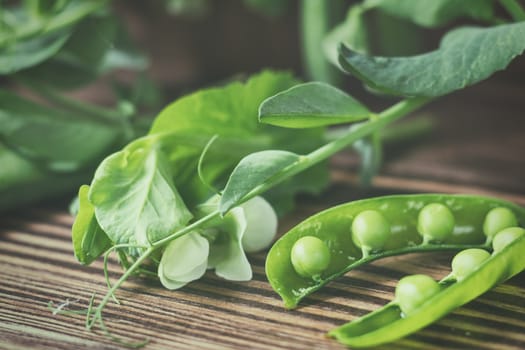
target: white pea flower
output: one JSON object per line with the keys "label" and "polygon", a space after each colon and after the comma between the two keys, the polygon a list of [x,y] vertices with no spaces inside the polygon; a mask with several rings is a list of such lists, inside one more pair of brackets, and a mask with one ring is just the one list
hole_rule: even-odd
{"label": "white pea flower", "polygon": [[208,240],[196,232],[191,232],[170,242],[167,246],[162,256],[158,269],[158,275],[163,286],[171,290],[177,289],[182,287],[191,281],[196,280],[203,276],[206,270],[209,251],[209,244]]}
{"label": "white pea flower", "polygon": [[278,220],[277,215],[273,208],[263,197],[257,196],[242,204],[241,207],[244,211],[244,215],[246,219],[247,225],[246,230],[242,238],[242,243],[244,251],[249,253],[263,250],[269,246],[277,233]]}
{"label": "white pea flower", "polygon": [[239,281],[249,281],[252,277],[252,271],[248,260],[242,247],[242,238],[246,230],[247,225],[243,210],[239,207],[231,210],[225,217],[214,240],[211,244],[208,262],[208,268],[214,268],[217,275],[228,280]]}
{"label": "white pea flower", "polygon": [[[252,270],[245,253],[259,251],[270,245],[277,231],[277,216],[271,205],[261,197],[254,197],[245,203],[233,209],[223,218],[214,223],[214,225],[201,233],[191,232],[169,243],[162,256],[158,270],[158,274],[162,284],[169,289],[177,289],[192,281],[200,278],[205,272],[206,268],[213,269],[218,276],[228,280],[239,281],[247,281],[252,279]],[[214,197],[199,208],[205,213],[216,208],[218,204],[218,197]]]}
{"label": "white pea flower", "polygon": [[271,205],[261,197],[254,197],[240,206],[233,209],[226,215],[222,224],[219,228],[219,233],[211,244],[208,268],[214,268],[217,275],[229,280],[242,281],[246,281],[252,279],[252,272],[251,267],[246,257],[245,252],[253,252],[261,250],[267,247],[272,241],[277,231],[277,216]]}

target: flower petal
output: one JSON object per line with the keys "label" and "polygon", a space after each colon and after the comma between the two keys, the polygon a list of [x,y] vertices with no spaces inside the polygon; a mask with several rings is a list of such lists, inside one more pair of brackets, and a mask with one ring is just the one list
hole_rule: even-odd
{"label": "flower petal", "polygon": [[244,251],[250,253],[260,251],[268,247],[271,243],[277,232],[278,220],[277,215],[271,205],[263,197],[257,196],[240,205],[244,210],[244,212],[247,224],[246,230],[242,238],[242,244]]}
{"label": "flower petal", "polygon": [[186,283],[199,278],[203,275],[206,269],[209,250],[209,245],[208,240],[196,232],[191,232],[181,237],[176,239],[169,243],[162,256],[158,272],[160,279],[169,280],[173,282],[184,282]]}
{"label": "flower petal", "polygon": [[225,228],[220,237],[211,246],[208,267],[215,267],[215,273],[219,276],[226,279],[236,281],[246,281],[252,279],[252,271],[243,249],[241,241],[247,226],[243,208],[238,207],[231,210],[225,218],[229,217],[225,222]]}

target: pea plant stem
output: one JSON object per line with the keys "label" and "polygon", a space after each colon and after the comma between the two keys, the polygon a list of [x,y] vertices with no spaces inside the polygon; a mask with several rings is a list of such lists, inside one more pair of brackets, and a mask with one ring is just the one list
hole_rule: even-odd
{"label": "pea plant stem", "polygon": [[216,210],[187,226],[164,238],[153,243],[152,244],[153,247],[158,247],[164,245],[172,240],[184,235],[190,232],[203,227],[207,223],[215,219],[220,217],[220,211]]}
{"label": "pea plant stem", "polygon": [[[385,110],[377,115],[377,118],[373,118],[359,127],[350,130],[339,138],[330,142],[306,155],[301,157],[299,161],[284,169],[281,173],[255,188],[242,199],[241,203],[264,192],[283,181],[320,162],[326,159],[355,142],[356,140],[380,130],[387,125],[405,116],[416,109],[429,102],[431,98],[410,98],[402,101]],[[101,317],[102,310],[109,301],[114,295],[115,291],[128,279],[152,253],[169,242],[190,232],[202,228],[207,224],[220,217],[220,212],[218,209],[188,225],[164,238],[152,243],[112,286],[103,298],[95,310],[92,321],[88,323],[88,328],[92,327],[97,319]]]}
{"label": "pea plant stem", "polygon": [[343,13],[342,0],[333,0],[329,1],[321,0],[301,0],[300,5],[302,42],[303,62],[310,79],[328,82],[337,85],[340,79],[340,75],[332,65],[328,62],[324,56],[318,53],[322,50],[322,42],[327,33],[331,30],[335,9],[341,9],[340,13]]}
{"label": "pea plant stem", "polygon": [[[380,138],[383,143],[392,143],[415,139],[427,135],[434,127],[432,116],[423,114],[415,119],[401,123],[397,125],[393,125],[386,129],[381,130],[380,134]],[[348,133],[348,127],[344,126],[345,127],[339,127],[327,130],[325,137],[325,142],[330,142],[343,136]]]}
{"label": "pea plant stem", "polygon": [[525,11],[516,0],[500,0],[500,2],[507,12],[512,16],[513,20],[517,21],[517,22],[525,20]]}
{"label": "pea plant stem", "polygon": [[380,130],[389,124],[405,116],[409,113],[427,103],[431,99],[427,98],[413,98],[404,100],[396,104],[382,112],[378,115],[378,118],[372,118],[372,120],[363,124],[357,128],[351,130],[345,135],[317,149],[305,156],[308,163],[315,164],[329,157],[347,147],[359,139]]}
{"label": "pea plant stem", "polygon": [[432,99],[425,97],[405,99],[380,113],[377,118],[373,118],[368,122],[361,124],[361,126],[350,130],[339,138],[326,144],[304,156],[297,162],[284,169],[281,173],[273,177],[268,181],[258,186],[243,198],[244,201],[264,192],[281,182],[328,158],[338,152],[349,146],[356,141],[383,128],[387,125],[405,116],[430,101]]}
{"label": "pea plant stem", "polygon": [[86,324],[86,328],[90,329],[101,315],[102,311],[109,301],[114,295],[116,291],[141,265],[159,246],[149,246],[127,270],[123,274],[113,285],[108,291],[100,302],[95,311],[92,320]]}

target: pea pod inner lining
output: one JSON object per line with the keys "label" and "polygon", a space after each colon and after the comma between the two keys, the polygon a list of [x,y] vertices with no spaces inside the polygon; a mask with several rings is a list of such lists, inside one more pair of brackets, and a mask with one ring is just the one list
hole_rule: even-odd
{"label": "pea pod inner lining", "polygon": [[[311,217],[294,227],[274,244],[268,255],[266,262],[266,273],[269,281],[273,288],[282,298],[286,308],[295,308],[300,300],[323,286],[330,281],[361,265],[384,257],[416,252],[447,250],[459,250],[472,247],[486,247],[486,238],[483,232],[483,221],[489,210],[498,207],[507,207],[515,213],[521,225],[525,224],[525,209],[506,201],[481,196],[428,194],[398,195],[380,197],[356,201],[331,208]],[[375,210],[384,215],[391,225],[391,235],[382,251],[373,253],[364,258],[361,249],[356,246],[351,237],[351,224],[356,215],[365,210]],[[300,276],[293,267],[290,258],[290,252],[295,242],[303,236],[314,236],[322,240],[330,249],[331,257],[330,264],[322,274],[314,279]],[[419,210],[429,203],[440,203],[445,205],[453,212],[455,224],[453,233],[439,244],[424,244],[417,230],[417,221]]]}

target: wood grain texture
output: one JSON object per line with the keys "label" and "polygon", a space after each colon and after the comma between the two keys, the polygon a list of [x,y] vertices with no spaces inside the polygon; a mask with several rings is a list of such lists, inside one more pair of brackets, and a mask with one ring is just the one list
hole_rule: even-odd
{"label": "wood grain texture", "polygon": [[[451,253],[409,255],[382,260],[351,272],[307,298],[298,309],[286,311],[266,280],[264,269],[265,252],[248,256],[254,267],[254,280],[244,283],[227,282],[208,272],[205,277],[178,291],[168,291],[155,283],[131,278],[117,294],[123,305],[110,303],[104,313],[106,324],[116,335],[129,340],[151,339],[146,349],[346,349],[341,345],[325,336],[327,331],[376,309],[391,300],[397,280],[406,274],[427,273],[437,278],[447,275]],[[359,162],[354,154],[342,153],[332,159],[332,186],[319,197],[301,196],[299,208],[281,223],[281,233],[309,215],[333,205],[360,198],[393,193],[420,192],[454,192],[486,194],[508,199],[525,206],[525,146],[522,89],[492,89],[483,86],[445,98],[424,110],[439,118],[436,130],[424,139],[386,149],[386,162],[369,190],[358,189],[356,172]],[[0,349],[123,349],[97,329],[92,332],[85,330],[83,315],[54,315],[48,307],[50,301],[55,306],[68,302],[67,310],[78,310],[86,307],[93,292],[99,297],[106,292],[101,260],[87,267],[79,265],[74,259],[70,239],[70,229],[73,219],[65,210],[65,201],[49,205],[43,204],[0,216]],[[525,349],[525,274],[521,273],[472,302],[458,309],[434,324],[404,339],[376,349]],[[113,259],[109,265],[112,281],[123,272]]]}
{"label": "wood grain texture", "polygon": [[[104,313],[107,324],[116,335],[132,340],[150,339],[149,349],[343,349],[344,347],[323,335],[330,329],[364,314],[388,302],[392,297],[396,281],[403,275],[416,272],[429,274],[437,278],[447,275],[450,254],[416,255],[392,258],[361,268],[332,283],[307,299],[298,310],[284,311],[280,300],[267,283],[264,273],[264,253],[249,256],[254,268],[254,279],[246,283],[225,282],[210,272],[202,280],[192,283],[180,291],[168,291],[159,286],[140,279],[130,280],[117,294],[123,305],[110,304]],[[84,316],[54,315],[48,307],[50,301],[56,306],[65,302],[71,303],[65,309],[72,310],[86,307],[93,291],[102,296],[106,289],[100,260],[89,267],[80,266],[72,256],[69,229],[73,219],[64,211],[35,209],[20,216],[3,220],[0,235],[0,272],[2,280],[0,287],[0,348],[77,349],[86,348],[101,349],[115,349],[122,348],[97,331],[91,332],[84,330]],[[525,275],[521,274],[416,334],[382,348],[389,349],[475,348],[480,349],[522,349],[525,345]],[[117,278],[121,271],[119,265],[113,261],[110,265],[111,278]]]}

